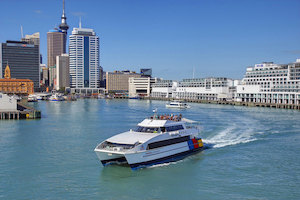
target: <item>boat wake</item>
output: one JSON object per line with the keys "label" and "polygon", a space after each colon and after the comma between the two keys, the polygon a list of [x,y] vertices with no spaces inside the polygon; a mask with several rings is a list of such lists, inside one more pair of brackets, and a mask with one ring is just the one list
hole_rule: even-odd
{"label": "boat wake", "polygon": [[204,141],[202,142],[206,143],[207,147],[212,148],[219,148],[232,145],[251,142],[256,140],[258,139],[254,137],[255,134],[253,128],[247,127],[237,127],[236,125],[232,125],[234,126],[229,127],[213,136],[202,140]]}

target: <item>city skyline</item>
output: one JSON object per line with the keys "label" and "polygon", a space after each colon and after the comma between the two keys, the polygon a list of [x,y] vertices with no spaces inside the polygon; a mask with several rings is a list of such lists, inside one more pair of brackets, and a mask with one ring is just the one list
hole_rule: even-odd
{"label": "city skyline", "polygon": [[[292,62],[300,57],[300,51],[299,47],[300,39],[299,17],[300,2],[295,0],[283,1],[224,1],[220,0],[212,1],[192,1],[115,1],[111,2],[105,1],[90,1],[91,3],[79,1],[66,1],[66,15],[70,29],[78,26],[80,15],[82,19],[83,28],[93,28],[100,38],[101,66],[107,71],[130,69],[138,71],[139,68],[153,68],[153,75],[167,79],[180,79],[192,77],[194,68],[196,77],[220,76],[239,79],[243,78],[246,67],[265,61],[272,61],[276,63],[285,63]],[[14,5],[16,1],[1,1],[2,11],[0,25],[6,31],[0,32],[0,40],[3,44],[7,40],[21,40],[20,26],[23,25],[24,35],[40,32],[41,42],[40,51],[43,56],[43,63],[47,63],[47,32],[55,26],[58,27],[61,22],[62,10],[62,0],[53,1],[21,1]]]}

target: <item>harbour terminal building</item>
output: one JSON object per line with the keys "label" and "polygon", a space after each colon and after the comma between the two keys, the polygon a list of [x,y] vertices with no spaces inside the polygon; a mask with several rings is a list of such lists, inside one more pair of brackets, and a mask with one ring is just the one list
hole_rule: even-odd
{"label": "harbour terminal building", "polygon": [[275,64],[271,62],[265,62],[261,64],[257,64],[253,67],[248,67],[245,75],[241,83],[237,87],[236,101],[245,102],[263,103],[282,104],[295,104],[300,105],[300,59],[297,59],[297,61],[293,63],[287,64]]}
{"label": "harbour terminal building", "polygon": [[130,77],[128,81],[129,81],[129,89],[128,94],[129,98],[144,97],[149,97],[152,89],[152,85],[157,82],[158,78],[144,77]]}
{"label": "harbour terminal building", "polygon": [[158,98],[172,98],[173,96],[173,92],[175,92],[176,91],[177,83],[178,85],[177,81],[169,80],[160,80],[153,84],[152,83],[152,88],[151,97]]}
{"label": "harbour terminal building", "polygon": [[177,87],[175,92],[173,92],[173,97],[177,99],[182,99],[203,100],[211,100],[215,101],[220,100],[233,100],[234,94],[230,93],[230,87],[233,86],[233,80],[226,78],[195,78],[193,79],[184,79],[178,83],[178,87]]}
{"label": "harbour terminal building", "polygon": [[231,79],[225,78],[194,78],[192,79],[184,79],[178,82],[169,80],[165,80],[159,81],[152,86],[152,92],[151,96],[157,98],[172,98],[177,99],[198,100],[209,100],[213,101],[222,100],[230,100],[230,101],[234,100],[235,95],[234,92],[235,84],[236,82]]}

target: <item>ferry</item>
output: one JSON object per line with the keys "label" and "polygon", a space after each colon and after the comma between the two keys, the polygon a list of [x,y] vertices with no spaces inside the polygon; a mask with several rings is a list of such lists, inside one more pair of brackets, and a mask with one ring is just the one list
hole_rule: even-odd
{"label": "ferry", "polygon": [[199,126],[195,125],[194,121],[183,118],[179,115],[168,116],[155,114],[149,118],[145,119],[137,125],[136,129],[121,133],[109,138],[97,145],[94,150],[101,162],[105,166],[111,164],[128,164],[133,170],[153,165],[177,161],[189,155],[204,150],[202,139],[198,137],[200,130]]}
{"label": "ferry", "polygon": [[182,109],[189,108],[191,107],[186,103],[182,101],[172,101],[168,104],[166,104],[166,107],[169,108],[178,108]]}

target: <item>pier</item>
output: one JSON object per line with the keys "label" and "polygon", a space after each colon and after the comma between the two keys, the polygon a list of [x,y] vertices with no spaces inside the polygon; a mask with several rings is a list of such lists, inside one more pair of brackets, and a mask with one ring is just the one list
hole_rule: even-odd
{"label": "pier", "polygon": [[[200,103],[209,104],[217,104],[228,105],[239,106],[258,107],[267,107],[272,108],[287,109],[291,109],[300,110],[300,105],[292,104],[283,104],[265,103],[247,102],[226,101],[218,100],[219,101],[210,100],[206,100],[188,99],[180,99],[186,102]],[[169,98],[160,98],[148,97],[143,99],[156,100],[171,101],[177,99]]]}
{"label": "pier", "polygon": [[25,104],[17,103],[17,110],[14,111],[10,110],[7,111],[3,110],[0,111],[0,120],[11,120],[28,119],[40,119],[41,117],[41,112],[39,111],[24,105]]}

